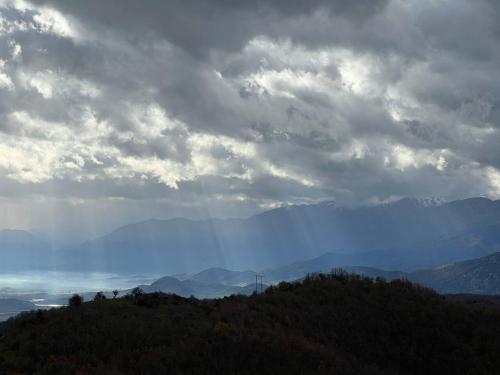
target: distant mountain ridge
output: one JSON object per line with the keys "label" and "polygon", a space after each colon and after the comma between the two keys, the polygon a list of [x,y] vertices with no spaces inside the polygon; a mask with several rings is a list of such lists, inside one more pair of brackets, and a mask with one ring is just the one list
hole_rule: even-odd
{"label": "distant mountain ridge", "polygon": [[263,275],[265,288],[271,284],[276,284],[282,281],[294,281],[303,279],[307,274],[328,273],[334,269],[338,269],[372,278],[381,277],[387,280],[404,279],[432,288],[442,294],[477,294],[500,295],[500,252],[477,259],[453,263],[431,269],[421,270],[406,273],[398,271],[387,271],[371,267],[344,265],[337,263],[336,254],[328,254],[305,261],[296,262],[289,265],[257,272],[249,271],[244,272],[221,269],[209,269],[196,274],[188,275],[183,275],[181,279],[170,276],[163,277],[152,284],[139,286],[146,292],[153,292],[157,291],[185,296],[193,295],[199,298],[205,298],[220,297],[232,294],[251,294],[255,289],[255,274]]}
{"label": "distant mountain ridge", "polygon": [[307,273],[327,272],[335,268],[341,268],[349,272],[371,277],[382,277],[388,280],[403,278],[434,289],[440,293],[447,294],[457,294],[461,293],[472,294],[479,294],[500,295],[500,251],[493,254],[476,259],[456,262],[429,269],[418,270],[411,272],[389,271],[367,267],[338,264],[336,254],[325,254],[320,257],[305,261],[293,263],[283,267],[262,272],[267,280],[274,283],[281,280],[288,281],[294,280],[304,277]]}
{"label": "distant mountain ridge", "polygon": [[477,258],[500,250],[500,202],[482,198],[473,198],[445,203],[438,199],[407,199],[390,203],[351,209],[339,207],[333,202],[283,207],[264,212],[246,219],[222,219],[200,220],[179,219],[160,220],[154,219],[124,226],[104,236],[64,250],[56,250],[43,239],[27,232],[9,231],[0,232],[0,271],[48,269],[125,273],[173,274],[192,273],[211,268],[220,268],[237,270],[274,268],[294,262],[314,258],[326,253],[336,254],[336,262],[342,265],[354,265],[407,272],[462,260]]}
{"label": "distant mountain ridge", "polygon": [[247,219],[217,219],[197,221],[184,219],[152,220],[126,226],[98,239],[87,242],[67,252],[68,266],[117,272],[131,272],[192,273],[198,270],[216,267],[235,269],[260,269],[310,258],[329,252],[346,257],[346,263],[388,269],[409,271],[421,268],[430,268],[444,263],[480,257],[500,250],[500,201],[494,201],[484,198],[472,198],[447,203],[405,199],[389,204],[352,209],[340,208],[330,202],[322,204],[294,206],[279,208],[256,215]]}
{"label": "distant mountain ridge", "polygon": [[[228,280],[221,282],[216,279],[210,280],[198,281],[195,274],[194,276],[180,280],[171,276],[166,276],[161,278],[149,285],[141,285],[138,287],[146,293],[156,292],[173,293],[185,297],[193,296],[199,298],[216,298],[236,294],[249,295],[255,291],[255,286],[254,279],[244,283],[240,282],[235,284],[237,277],[232,281]],[[237,274],[240,272],[236,271],[223,270],[228,274]],[[265,289],[270,285],[267,283],[262,283],[262,289]]]}
{"label": "distant mountain ridge", "polygon": [[231,271],[221,268],[211,268],[195,274],[188,278],[199,282],[212,283],[219,283],[229,285],[245,285],[254,281],[257,274],[255,271]]}
{"label": "distant mountain ridge", "polygon": [[417,271],[407,274],[407,278],[412,281],[431,287],[442,293],[454,293],[485,294],[500,295],[500,252],[477,259],[464,261],[446,265],[429,270],[423,270]]}

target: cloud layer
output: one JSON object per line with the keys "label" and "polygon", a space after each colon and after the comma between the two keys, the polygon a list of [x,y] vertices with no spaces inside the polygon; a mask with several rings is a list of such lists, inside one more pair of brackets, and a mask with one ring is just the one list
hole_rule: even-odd
{"label": "cloud layer", "polygon": [[57,227],[65,214],[73,213],[77,218],[98,216],[111,225],[152,216],[242,216],[281,204],[334,200],[345,206],[393,200],[405,196],[437,196],[450,199],[479,195],[500,198],[500,48],[499,5],[496,1],[436,0],[324,1],[231,1],[227,0],[193,1],[39,1],[5,0],[0,3],[0,201],[10,212],[0,226],[38,226],[51,211]]}

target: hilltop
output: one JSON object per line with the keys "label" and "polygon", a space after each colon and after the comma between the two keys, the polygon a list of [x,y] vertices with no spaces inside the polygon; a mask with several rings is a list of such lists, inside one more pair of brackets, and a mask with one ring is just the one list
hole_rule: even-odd
{"label": "hilltop", "polygon": [[284,281],[293,281],[302,279],[308,274],[325,272],[340,268],[348,272],[373,278],[381,277],[387,280],[405,279],[433,289],[442,294],[455,294],[466,293],[490,295],[500,295],[500,251],[487,256],[472,260],[452,263],[429,269],[424,269],[408,273],[397,271],[390,271],[364,266],[344,266],[346,257],[338,254],[328,253],[316,258],[293,263],[273,269],[262,270],[258,272],[250,271],[234,271],[218,268],[208,269],[195,274],[187,274],[168,276],[161,278],[149,285],[139,285],[143,290],[149,292],[156,292],[173,293],[186,297],[193,295],[198,298],[208,298],[221,297],[233,294],[251,294],[255,289],[255,275],[260,274],[265,278],[264,287]]}
{"label": "hilltop", "polygon": [[145,374],[171,373],[176,374],[260,374],[264,373],[283,374],[500,374],[500,309],[448,301],[430,290],[399,280],[388,282],[343,274],[308,277],[301,283],[282,283],[260,295],[227,297],[222,299],[200,300],[159,293],[143,294],[47,311],[29,313],[0,325],[0,367],[7,372],[65,374],[71,373],[96,374],[140,373]]}

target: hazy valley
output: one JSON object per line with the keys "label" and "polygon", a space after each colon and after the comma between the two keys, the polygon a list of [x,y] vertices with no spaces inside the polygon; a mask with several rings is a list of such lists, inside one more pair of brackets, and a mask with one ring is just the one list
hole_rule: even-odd
{"label": "hazy valley", "polygon": [[500,375],[500,0],[441,0],[0,0],[0,375],[190,375],[318,375]]}
{"label": "hazy valley", "polygon": [[[21,231],[0,231],[1,282],[0,296],[36,304],[42,308],[65,304],[72,293],[79,292],[88,300],[98,291],[120,290],[123,295],[138,285],[147,292],[157,291],[201,298],[212,298],[235,294],[251,294],[255,289],[255,275],[263,275],[264,287],[284,281],[300,280],[308,274],[340,268],[350,272],[389,280],[403,278],[432,288],[442,293],[500,294],[500,202],[481,198],[475,198],[449,203],[430,202],[408,199],[384,205],[354,209],[340,208],[330,202],[311,205],[283,207],[245,219],[200,221],[180,219],[148,221],[119,228],[106,236],[67,248],[52,248],[32,233]],[[19,305],[23,311],[34,307]]]}

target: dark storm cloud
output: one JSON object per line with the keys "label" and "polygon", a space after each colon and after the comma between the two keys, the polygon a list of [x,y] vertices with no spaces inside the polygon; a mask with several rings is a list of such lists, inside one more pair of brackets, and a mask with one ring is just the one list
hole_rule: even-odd
{"label": "dark storm cloud", "polygon": [[[137,2],[132,0],[122,1],[88,1],[84,3],[74,0],[62,2],[48,0],[33,2],[37,4],[47,4],[73,16],[87,24],[93,24],[126,34],[128,39],[135,43],[154,40],[159,37],[165,38],[196,56],[202,56],[214,49],[219,49],[227,51],[238,50],[252,37],[272,30],[278,35],[281,31],[271,26],[284,20],[305,17],[318,10],[344,17],[354,22],[359,22],[377,12],[385,6],[387,0],[364,0],[353,2],[338,0],[280,0],[274,1],[252,0],[248,1],[214,0],[210,1],[194,0],[178,0]],[[136,39],[137,34],[145,38]]]}
{"label": "dark storm cloud", "polygon": [[372,203],[407,196],[440,196],[450,200],[475,195],[500,196],[500,34],[497,20],[500,8],[496,1],[336,1],[262,0],[76,1],[41,0],[28,2],[5,0],[0,7],[0,196],[25,208],[42,196],[76,212],[81,204],[97,209],[105,200],[110,212],[138,219],[153,213],[157,216],[212,214],[217,216],[244,215],[277,205],[332,199],[345,206]]}

